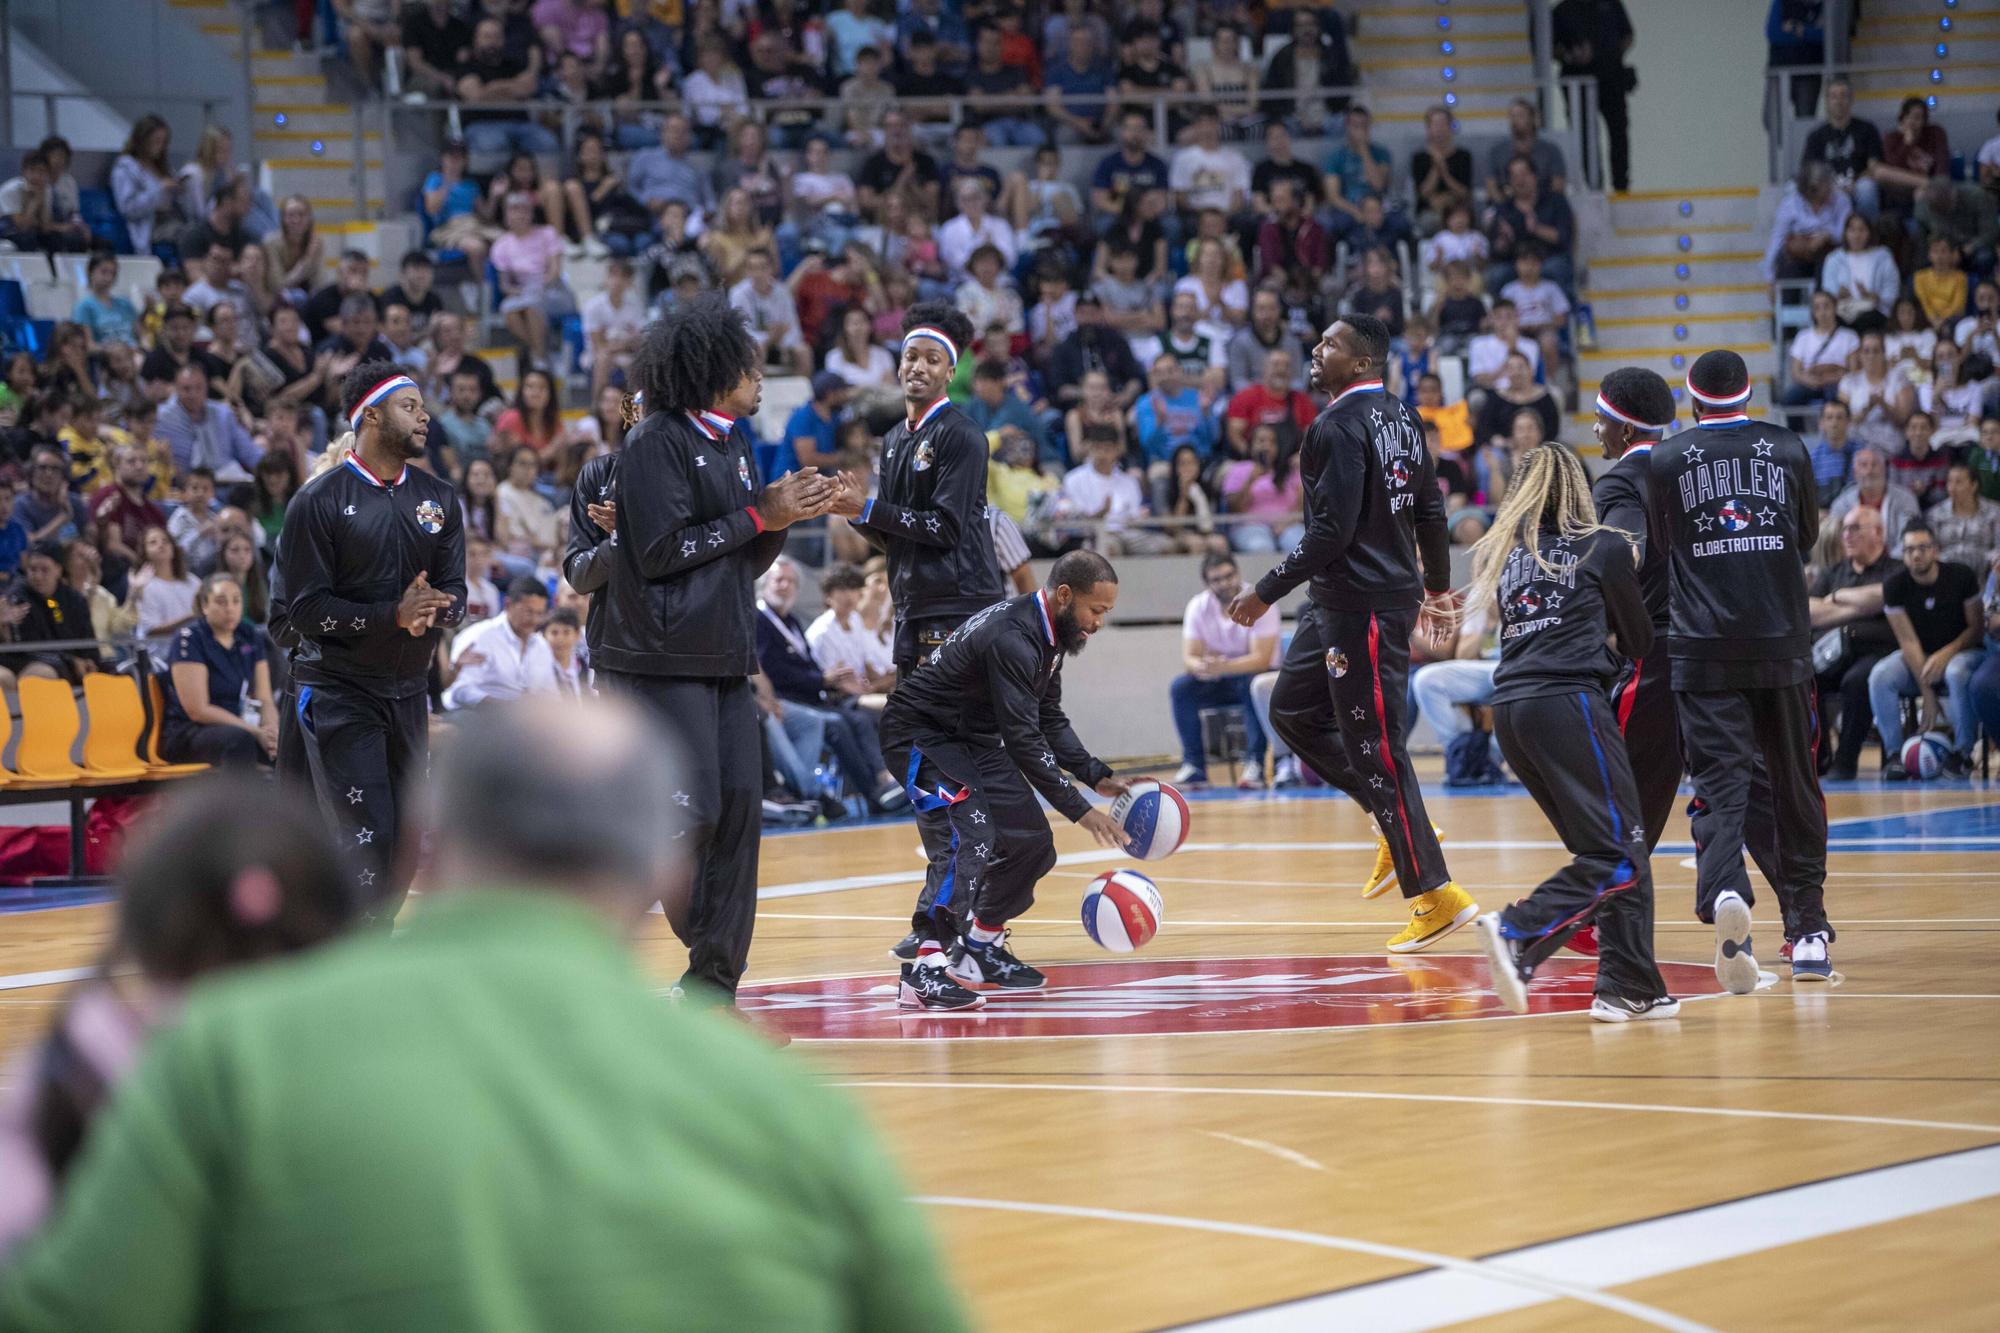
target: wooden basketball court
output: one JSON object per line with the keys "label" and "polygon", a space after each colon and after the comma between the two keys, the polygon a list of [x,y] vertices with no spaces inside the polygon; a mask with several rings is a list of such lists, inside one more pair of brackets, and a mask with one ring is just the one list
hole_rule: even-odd
{"label": "wooden basketball court", "polygon": [[[908,823],[770,837],[748,1008],[865,1105],[901,1159],[984,1326],[998,1330],[1255,1329],[1980,1329],[2000,1325],[2000,893],[2000,811],[1984,788],[1961,783],[1829,792],[1836,985],[1795,989],[1777,952],[1775,905],[1759,880],[1757,951],[1773,981],[1751,996],[1717,996],[1710,930],[1693,922],[1686,824],[1678,819],[1656,860],[1659,954],[1685,1007],[1678,1021],[1612,1026],[1588,1020],[1590,962],[1553,964],[1529,1016],[1506,1015],[1489,996],[1470,930],[1429,953],[1392,959],[1380,945],[1400,925],[1396,900],[1360,901],[1373,836],[1358,810],[1317,793],[1198,800],[1189,847],[1150,870],[1168,904],[1163,932],[1143,953],[1118,958],[1095,949],[1077,923],[1077,902],[1088,878],[1125,861],[1061,830],[1062,861],[1014,937],[1019,954],[1051,971],[1052,988],[968,1015],[909,1017],[896,1012],[888,946],[903,933],[920,865]],[[1489,908],[1527,891],[1562,855],[1525,796],[1438,796],[1431,801],[1455,875]],[[108,911],[98,906],[0,916],[0,1049],[28,1040],[60,1000],[61,985],[33,975],[87,964],[101,944]],[[647,946],[669,979],[681,962],[657,917]]]}

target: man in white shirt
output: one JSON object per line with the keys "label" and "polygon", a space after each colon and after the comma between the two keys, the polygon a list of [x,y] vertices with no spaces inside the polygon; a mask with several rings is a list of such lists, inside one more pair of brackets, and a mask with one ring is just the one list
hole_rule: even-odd
{"label": "man in white shirt", "polygon": [[728,302],[746,317],[753,336],[763,350],[767,363],[774,361],[802,377],[810,377],[813,357],[801,335],[796,307],[790,290],[776,279],[776,258],[769,249],[751,249],[746,260],[747,276],[729,289]]}
{"label": "man in white shirt", "polygon": [[585,302],[580,315],[587,344],[583,361],[592,371],[592,402],[609,380],[612,370],[629,366],[647,320],[646,300],[633,286],[634,271],[630,259],[613,258],[607,266],[605,288]]}
{"label": "man in white shirt", "polygon": [[1128,520],[1144,516],[1145,506],[1138,480],[1119,466],[1124,447],[1111,427],[1085,427],[1089,461],[1065,474],[1060,496],[1068,515],[1103,520],[1097,549],[1109,557],[1131,554],[1159,554],[1169,549],[1169,541],[1163,532],[1128,529]]}
{"label": "man in white shirt", "polygon": [[857,611],[867,583],[860,570],[853,565],[835,564],[822,578],[821,585],[827,608],[806,628],[805,635],[817,662],[827,671],[844,666],[873,693],[885,693],[894,688],[896,673],[889,644],[862,623]]}
{"label": "man in white shirt", "polygon": [[1491,332],[1474,337],[1468,347],[1468,372],[1475,384],[1491,388],[1511,351],[1518,351],[1529,360],[1531,368],[1540,368],[1540,349],[1536,341],[1521,335],[1519,311],[1513,302],[1503,297],[1495,301],[1489,316]]}
{"label": "man in white shirt", "polygon": [[515,699],[531,693],[556,693],[557,686],[555,657],[548,643],[538,632],[549,607],[546,587],[534,578],[522,577],[509,586],[507,606],[501,614],[465,629],[453,642],[450,656],[457,675],[443,696],[447,709],[463,709],[483,703]]}
{"label": "man in white shirt", "polygon": [[1209,554],[1202,562],[1201,573],[1205,588],[1188,602],[1183,616],[1183,659],[1186,671],[1174,679],[1170,687],[1171,708],[1182,749],[1182,761],[1173,781],[1178,786],[1205,786],[1209,783],[1199,717],[1204,708],[1239,707],[1244,711],[1246,735],[1245,767],[1238,788],[1261,789],[1267,740],[1251,701],[1251,683],[1257,674],[1273,668],[1280,634],[1280,614],[1274,605],[1251,628],[1230,621],[1225,609],[1243,587],[1236,560],[1227,554]]}
{"label": "man in white shirt", "polygon": [[1213,107],[1203,107],[1197,114],[1191,129],[1191,142],[1173,155],[1168,180],[1179,208],[1191,213],[1214,208],[1232,217],[1244,210],[1252,177],[1247,159],[1235,148],[1222,146],[1220,117]]}

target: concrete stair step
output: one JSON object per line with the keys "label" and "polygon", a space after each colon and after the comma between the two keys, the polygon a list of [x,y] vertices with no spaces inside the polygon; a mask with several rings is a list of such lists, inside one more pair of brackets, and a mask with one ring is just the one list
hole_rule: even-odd
{"label": "concrete stair step", "polygon": [[1391,8],[1360,8],[1356,16],[1355,36],[1363,38],[1412,37],[1467,37],[1506,34],[1521,37],[1526,27],[1522,9],[1516,4],[1451,5],[1448,13],[1439,12],[1432,7],[1407,5]]}
{"label": "concrete stair step", "polygon": [[1401,89],[1369,87],[1364,94],[1366,102],[1378,121],[1421,120],[1425,109],[1441,103],[1446,91],[1453,92],[1459,100],[1451,106],[1458,120],[1483,119],[1496,116],[1504,122],[1508,106],[1515,97],[1530,95],[1525,83],[1518,92],[1505,89],[1447,89],[1441,85],[1423,88]]}
{"label": "concrete stair step", "polygon": [[1853,42],[1857,64],[1914,63],[1933,59],[1935,43],[1942,41],[1946,44],[1948,68],[1955,69],[1964,65],[2000,61],[2000,27],[1958,30],[1951,32],[1932,31],[1923,34],[1862,37]]}
{"label": "concrete stair step", "polygon": [[[1670,323],[1705,314],[1769,315],[1771,308],[1771,290],[1761,282],[1732,285],[1690,283],[1620,290],[1605,290],[1594,285],[1588,298],[1595,318],[1600,321],[1641,317],[1656,318]],[[1676,310],[1675,297],[1686,297],[1686,310]]]}
{"label": "concrete stair step", "polygon": [[[1910,63],[1890,69],[1860,71],[1852,75],[1858,99],[1872,93],[1914,91],[1925,88],[1940,94],[2000,83],[2000,62],[1961,59],[1954,53],[1951,58],[1944,60],[1929,58],[1928,51]],[[1944,76],[1941,82],[1933,84],[1928,77],[1932,69],[1939,69]]]}
{"label": "concrete stair step", "polygon": [[313,105],[324,105],[333,103],[324,75],[318,72],[268,74],[256,70],[252,75],[252,94],[260,108],[265,102]]}
{"label": "concrete stair step", "polygon": [[1620,348],[1616,350],[1598,349],[1578,354],[1577,371],[1579,381],[1597,382],[1610,370],[1629,365],[1653,369],[1673,383],[1683,382],[1688,366],[1704,352],[1725,346],[1743,356],[1753,378],[1775,374],[1778,355],[1769,342],[1729,344],[1691,339],[1686,345]]}
{"label": "concrete stair step", "polygon": [[[1595,294],[1652,288],[1761,283],[1761,250],[1734,254],[1680,255],[1672,252],[1636,258],[1593,257],[1589,260],[1587,289]],[[1678,270],[1685,263],[1687,271],[1683,277]]]}
{"label": "concrete stair step", "polygon": [[1372,26],[1348,40],[1350,51],[1359,64],[1371,68],[1381,61],[1420,59],[1449,56],[1468,59],[1496,55],[1512,55],[1532,59],[1528,35],[1520,31],[1472,33],[1433,29],[1428,33],[1409,35],[1370,35]]}
{"label": "concrete stair step", "polygon": [[337,139],[350,145],[352,141],[353,115],[351,108],[340,104],[285,101],[266,102],[260,99],[252,114],[253,134],[261,135],[265,131],[287,131],[325,139],[329,146]]}
{"label": "concrete stair step", "polygon": [[1622,231],[1646,228],[1686,228],[1691,226],[1754,225],[1757,215],[1759,191],[1750,188],[1737,190],[1693,190],[1680,192],[1662,191],[1610,196],[1611,217],[1614,227]]}
{"label": "concrete stair step", "polygon": [[[1729,227],[1725,229],[1708,229],[1689,227],[1684,229],[1667,228],[1612,232],[1598,239],[1591,249],[1592,263],[1608,259],[1659,257],[1675,260],[1686,258],[1690,260],[1706,252],[1727,253],[1754,251],[1761,255],[1765,239],[1762,234],[1747,227]],[[1681,249],[1680,241],[1684,236],[1690,243],[1687,249]]]}
{"label": "concrete stair step", "polygon": [[[1941,5],[1924,4],[1902,13],[1884,12],[1871,2],[1857,29],[1857,40],[1884,37],[1907,38],[1937,31],[1948,38],[1953,34],[1982,34],[2000,29],[2000,11],[1978,10],[1963,5],[1947,14]],[[1950,17],[1951,29],[1940,30],[1939,19]]]}
{"label": "concrete stair step", "polygon": [[[1467,90],[1516,90],[1532,84],[1532,66],[1528,59],[1509,57],[1487,65],[1468,67],[1449,58],[1437,57],[1419,64],[1386,66],[1370,64],[1362,66],[1364,82],[1372,90],[1410,90],[1435,89],[1440,95],[1445,91],[1457,91],[1462,97]],[[1446,80],[1441,73],[1446,68],[1452,69],[1454,78]]]}
{"label": "concrete stair step", "polygon": [[1634,347],[1654,347],[1677,343],[1743,344],[1773,337],[1770,312],[1674,312],[1670,306],[1665,313],[1596,317],[1597,351],[1606,352]]}

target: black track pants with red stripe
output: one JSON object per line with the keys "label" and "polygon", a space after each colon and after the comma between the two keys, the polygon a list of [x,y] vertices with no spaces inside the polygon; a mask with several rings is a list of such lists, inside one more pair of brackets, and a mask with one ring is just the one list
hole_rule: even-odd
{"label": "black track pants with red stripe", "polygon": [[1389,846],[1404,897],[1411,898],[1445,883],[1450,878],[1404,744],[1409,668],[1409,641],[1417,616],[1417,607],[1377,612],[1338,610],[1311,603],[1302,610],[1271,699],[1272,727],[1316,773],[1354,799],[1375,818]]}
{"label": "black track pants with red stripe", "polygon": [[[1638,792],[1648,851],[1656,848],[1676,802],[1685,765],[1678,710],[1671,684],[1671,663],[1663,647],[1644,659],[1629,664],[1608,696],[1621,731]],[[1760,754],[1754,765],[1744,823],[1744,847],[1780,901],[1789,937],[1796,938],[1796,914],[1783,871],[1768,775]],[[1690,818],[1699,816],[1701,807],[1698,800],[1690,801]],[[1658,642],[1664,645],[1665,631],[1661,628]]]}
{"label": "black track pants with red stripe", "polygon": [[1654,904],[1649,856],[1639,794],[1613,708],[1599,690],[1573,690],[1495,705],[1495,734],[1507,762],[1553,825],[1573,859],[1524,898],[1501,912],[1503,934],[1522,942],[1524,962],[1538,965],[1584,924],[1596,926],[1599,948],[1597,993],[1647,999],[1667,994],[1653,957]]}

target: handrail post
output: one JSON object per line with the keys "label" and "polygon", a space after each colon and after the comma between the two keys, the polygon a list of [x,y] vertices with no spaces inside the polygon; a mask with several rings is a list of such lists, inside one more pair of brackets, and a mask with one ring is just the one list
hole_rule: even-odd
{"label": "handrail post", "polygon": [[[354,185],[356,220],[367,219],[366,167],[365,150],[365,118],[367,101],[363,100],[355,103],[352,110],[352,163],[351,172]],[[388,114],[386,109],[383,114],[386,125]]]}

